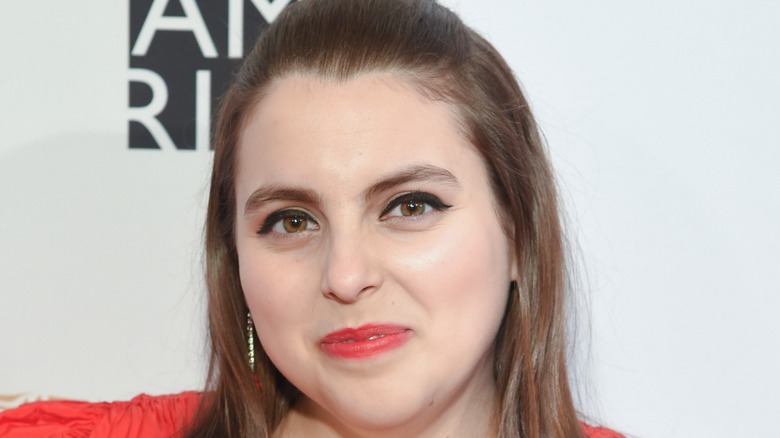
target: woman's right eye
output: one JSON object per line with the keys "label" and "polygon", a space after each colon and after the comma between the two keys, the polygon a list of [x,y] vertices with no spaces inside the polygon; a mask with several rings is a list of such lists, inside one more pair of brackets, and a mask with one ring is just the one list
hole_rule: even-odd
{"label": "woman's right eye", "polygon": [[294,234],[317,230],[319,229],[319,224],[306,212],[299,210],[282,210],[273,213],[267,217],[258,231],[258,234],[267,234],[271,233],[282,234]]}

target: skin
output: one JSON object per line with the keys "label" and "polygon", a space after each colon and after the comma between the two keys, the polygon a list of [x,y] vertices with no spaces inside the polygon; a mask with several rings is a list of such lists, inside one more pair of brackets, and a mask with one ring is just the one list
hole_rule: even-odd
{"label": "skin", "polygon": [[[496,406],[496,389],[492,374],[494,340],[504,313],[510,281],[516,278],[514,258],[500,221],[484,164],[476,149],[463,138],[449,105],[424,99],[401,79],[388,74],[365,74],[341,83],[300,74],[275,81],[249,116],[240,135],[236,179],[237,218],[235,226],[241,282],[262,346],[274,364],[304,395],[283,421],[277,436],[487,436],[495,433],[492,417]],[[382,323],[405,327],[410,335],[407,343],[364,359],[345,359],[329,355],[319,347],[324,335],[343,328]],[[399,204],[395,199],[419,191],[428,195],[412,195]]]}

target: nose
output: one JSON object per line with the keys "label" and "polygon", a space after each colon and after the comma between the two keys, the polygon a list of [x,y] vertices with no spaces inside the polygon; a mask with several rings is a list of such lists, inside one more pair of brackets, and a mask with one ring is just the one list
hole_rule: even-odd
{"label": "nose", "polygon": [[337,234],[332,234],[326,245],[323,275],[321,289],[324,297],[343,303],[353,303],[375,291],[381,284],[381,272],[380,265],[367,240],[358,233],[341,232]]}

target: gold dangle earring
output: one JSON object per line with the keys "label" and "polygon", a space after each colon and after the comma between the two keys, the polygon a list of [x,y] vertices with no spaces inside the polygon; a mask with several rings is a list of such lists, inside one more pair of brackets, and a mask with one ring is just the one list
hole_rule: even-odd
{"label": "gold dangle earring", "polygon": [[247,312],[247,334],[248,356],[248,362],[253,373],[255,369],[255,363],[254,334],[254,324],[250,312]]}

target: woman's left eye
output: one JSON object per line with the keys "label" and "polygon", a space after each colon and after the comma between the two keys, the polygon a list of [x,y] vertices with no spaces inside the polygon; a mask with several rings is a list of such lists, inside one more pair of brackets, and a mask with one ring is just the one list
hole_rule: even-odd
{"label": "woman's left eye", "polygon": [[436,196],[429,193],[421,192],[412,192],[400,196],[392,200],[381,213],[381,218],[394,217],[398,217],[411,218],[423,215],[431,210],[441,211],[452,207],[443,202]]}

